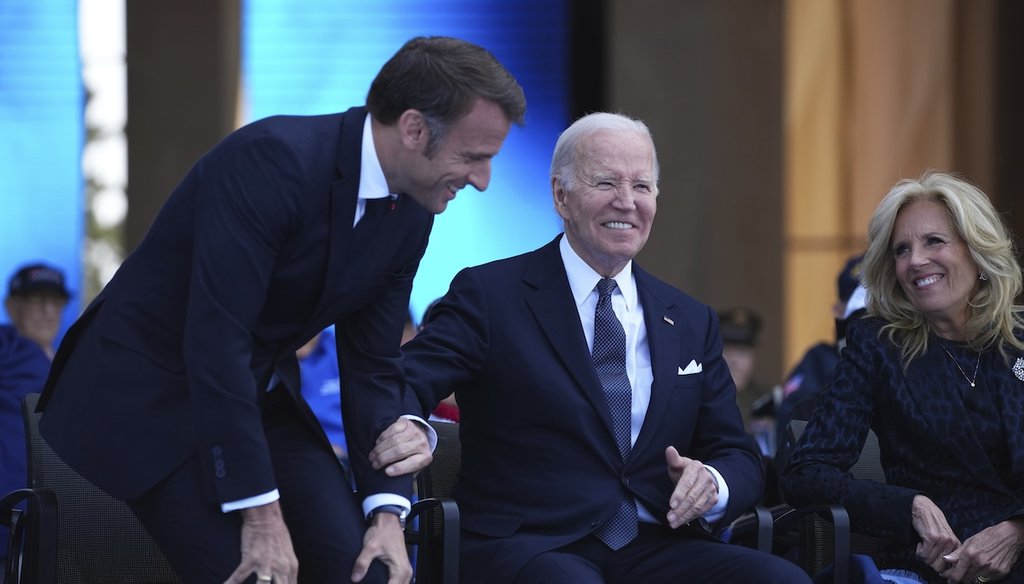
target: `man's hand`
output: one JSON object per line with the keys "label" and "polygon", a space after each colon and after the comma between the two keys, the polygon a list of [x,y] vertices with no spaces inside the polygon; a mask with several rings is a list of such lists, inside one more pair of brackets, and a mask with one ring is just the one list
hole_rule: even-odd
{"label": "man's hand", "polygon": [[948,562],[942,557],[960,547],[960,541],[952,530],[943,512],[928,497],[921,495],[916,495],[912,502],[911,514],[912,524],[922,541],[918,543],[916,551],[918,558],[940,573],[948,567]]}
{"label": "man's hand", "polygon": [[433,456],[430,448],[426,430],[420,427],[417,423],[405,418],[400,418],[381,433],[378,437],[374,448],[368,456],[375,470],[383,468],[388,476],[398,476],[414,473],[426,467],[431,463]]}
{"label": "man's hand", "polygon": [[979,575],[993,581],[1000,580],[1008,575],[1018,558],[1024,543],[1024,520],[1011,519],[986,528],[965,540],[962,546],[946,556],[949,568],[939,573],[951,582],[973,582]]}
{"label": "man's hand", "polygon": [[713,476],[700,461],[681,456],[674,446],[669,446],[665,452],[669,476],[676,485],[670,499],[670,510],[667,517],[670,526],[674,529],[701,517],[714,507],[718,500],[718,485]]}
{"label": "man's hand", "polygon": [[241,563],[224,584],[241,584],[252,574],[256,574],[261,584],[267,582],[266,577],[270,577],[274,584],[293,584],[297,583],[298,564],[287,527],[283,519],[278,501],[269,504],[240,510],[242,517],[241,540]]}
{"label": "man's hand", "polygon": [[374,559],[378,559],[385,564],[389,572],[388,584],[408,584],[412,577],[412,569],[406,552],[404,536],[398,517],[392,513],[381,512],[374,515],[372,522],[364,536],[362,551],[356,560],[351,577],[352,582],[361,582],[366,575]]}

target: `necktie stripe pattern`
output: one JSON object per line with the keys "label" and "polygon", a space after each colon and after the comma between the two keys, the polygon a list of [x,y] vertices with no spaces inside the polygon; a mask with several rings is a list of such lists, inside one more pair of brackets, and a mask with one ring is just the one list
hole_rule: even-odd
{"label": "necktie stripe pattern", "polygon": [[[595,370],[605,392],[611,414],[614,436],[623,461],[627,458],[631,449],[631,387],[626,372],[625,361],[626,351],[625,332],[612,307],[611,295],[616,286],[614,279],[605,278],[599,281],[596,288],[599,296],[595,311],[594,340],[592,355]],[[638,518],[635,503],[631,496],[625,495],[615,515],[596,531],[596,536],[612,549],[617,550],[633,540],[638,532],[637,524]]]}

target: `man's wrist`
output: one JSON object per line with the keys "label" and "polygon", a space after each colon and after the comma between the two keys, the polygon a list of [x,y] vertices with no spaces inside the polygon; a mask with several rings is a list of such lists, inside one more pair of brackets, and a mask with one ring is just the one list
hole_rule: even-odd
{"label": "man's wrist", "polygon": [[409,510],[399,505],[381,505],[373,509],[369,514],[367,518],[371,522],[375,516],[382,513],[390,514],[397,517],[402,528],[404,529]]}

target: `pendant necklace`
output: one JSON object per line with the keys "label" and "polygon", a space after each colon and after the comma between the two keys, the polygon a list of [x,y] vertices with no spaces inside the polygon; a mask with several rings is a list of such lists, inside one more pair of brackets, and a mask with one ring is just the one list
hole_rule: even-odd
{"label": "pendant necklace", "polygon": [[945,347],[940,344],[940,346],[947,355],[952,360],[963,377],[969,384],[971,388],[975,387],[978,372],[980,365],[981,354],[979,350],[978,354],[978,358],[974,372],[973,377],[969,378],[957,360]]}

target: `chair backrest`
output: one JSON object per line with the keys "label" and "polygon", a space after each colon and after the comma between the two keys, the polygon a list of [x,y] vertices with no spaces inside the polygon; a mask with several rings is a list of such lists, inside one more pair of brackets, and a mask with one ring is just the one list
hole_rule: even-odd
{"label": "chair backrest", "polygon": [[[804,524],[806,530],[802,547],[805,567],[810,574],[817,574],[833,563],[832,552],[833,548],[832,530],[823,516],[815,515],[813,519]],[[880,459],[880,453],[877,435],[870,429],[857,462],[849,469],[853,478],[874,480],[882,483],[886,482]],[[884,541],[874,537],[851,531],[850,538],[850,551],[855,554],[874,556],[884,547]],[[786,427],[781,454],[785,457],[779,464],[788,464],[788,458],[804,431],[808,421],[793,419]]]}
{"label": "chair backrest", "polygon": [[39,414],[34,412],[39,394],[28,394],[21,405],[25,424],[28,453],[29,486],[34,489],[45,488],[54,492],[58,506],[56,543],[57,547],[56,582],[147,583],[152,584],[181,582],[158,547],[127,505],[94,486],[61,460],[42,437],[38,429]]}
{"label": "chair backrest", "polygon": [[420,522],[413,541],[419,546],[416,560],[416,582],[426,584],[458,582],[458,546],[459,530],[458,507],[449,498],[457,480],[461,464],[461,446],[458,423],[430,421],[438,439],[431,464],[416,476],[416,496],[421,502],[426,499],[441,500],[423,510],[419,516]]}
{"label": "chair backrest", "polygon": [[436,421],[429,421],[431,426],[437,434],[438,442],[433,454],[434,458],[430,465],[419,473],[417,477],[417,495],[421,498],[449,498],[457,481],[461,463],[461,444],[459,436],[459,425],[455,423]]}

